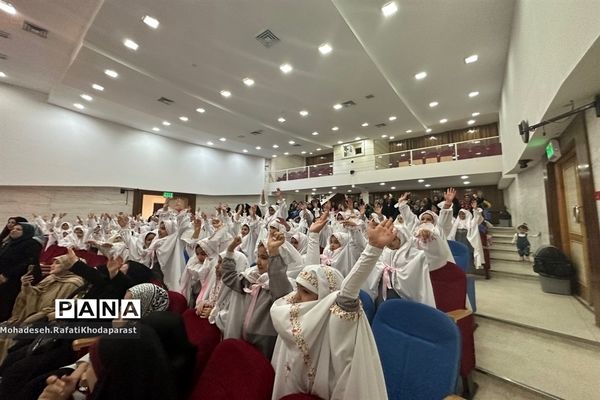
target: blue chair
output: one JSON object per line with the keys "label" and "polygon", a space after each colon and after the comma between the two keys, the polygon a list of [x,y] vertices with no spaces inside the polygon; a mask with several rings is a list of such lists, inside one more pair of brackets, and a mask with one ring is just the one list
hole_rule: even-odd
{"label": "blue chair", "polygon": [[[452,240],[447,240],[452,254],[455,260],[456,265],[462,269],[466,274],[468,274],[471,263],[471,257],[469,249],[465,244]],[[467,275],[467,294],[473,312],[477,311],[476,305],[475,282],[475,278],[471,275]]]}
{"label": "blue chair", "polygon": [[376,310],[375,305],[373,301],[367,292],[363,290],[360,290],[360,299],[362,303],[363,309],[368,319],[370,325],[371,324],[372,324],[375,314]]}
{"label": "blue chair", "polygon": [[460,351],[460,333],[455,323],[445,313],[423,304],[401,299],[390,299],[381,304],[376,313],[372,327],[383,369],[389,400],[421,400],[442,399],[455,391],[459,371]]}

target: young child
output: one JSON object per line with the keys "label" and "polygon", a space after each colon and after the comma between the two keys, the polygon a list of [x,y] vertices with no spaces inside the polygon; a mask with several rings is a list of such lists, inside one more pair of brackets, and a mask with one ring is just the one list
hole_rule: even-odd
{"label": "young child", "polygon": [[[516,245],[518,253],[520,257],[520,261],[531,261],[530,256],[530,249],[531,245],[528,239],[528,234],[529,228],[525,222],[517,227],[517,233],[513,237],[512,243]],[[540,237],[541,233],[534,235],[530,235],[533,237]]]}

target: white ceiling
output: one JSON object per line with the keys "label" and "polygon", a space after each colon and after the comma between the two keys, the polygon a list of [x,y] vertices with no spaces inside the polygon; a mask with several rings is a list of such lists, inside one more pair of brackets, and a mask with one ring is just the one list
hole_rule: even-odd
{"label": "white ceiling", "polygon": [[[399,12],[385,19],[379,9],[385,1],[365,0],[229,0],[181,1],[147,0],[13,0],[19,14],[13,17],[0,11],[0,29],[11,32],[11,39],[0,39],[0,52],[9,55],[8,60],[0,60],[0,70],[8,75],[3,81],[48,92],[50,103],[153,133],[152,127],[161,128],[158,134],[205,146],[209,140],[222,149],[267,157],[285,152],[292,154],[323,148],[322,153],[338,141],[351,141],[357,136],[377,139],[383,134],[398,137],[422,135],[427,126],[435,132],[466,127],[472,112],[478,112],[477,125],[497,121],[502,81],[504,74],[514,0],[398,0]],[[282,40],[267,50],[254,37],[268,27]],[[51,31],[46,40],[20,29],[24,18]],[[147,13],[161,21],[158,30],[150,29],[140,21]],[[323,57],[316,49],[323,42],[332,44],[333,52]],[[122,46],[125,37],[136,41],[140,47],[136,52]],[[353,100],[357,106],[336,111],[332,104]],[[284,61],[293,65],[294,71],[286,76],[278,68]],[[479,54],[479,62],[466,65],[462,59],[472,54]],[[176,101],[170,107],[156,101],[161,95]],[[113,80],[102,72],[109,67],[121,74]],[[413,75],[427,70],[428,78],[417,82]],[[241,84],[245,76],[256,80],[252,88]],[[92,82],[106,87],[102,93],[91,89]],[[233,94],[227,100],[218,93],[225,88]],[[95,99],[88,103],[78,96],[85,92]],[[480,96],[470,99],[466,93],[479,90]],[[434,109],[427,105],[434,99],[441,104]],[[85,110],[76,110],[72,103],[83,103]],[[304,118],[297,113],[304,108],[311,114]],[[203,115],[195,111],[199,106],[207,110]],[[164,119],[172,123],[168,128],[160,124]],[[291,139],[302,146],[294,147],[288,144]],[[383,122],[388,125],[380,129],[373,125]],[[179,116],[188,116],[189,122],[179,121]],[[450,120],[443,125],[438,122],[442,117]],[[262,129],[262,135],[249,134]],[[282,115],[286,123],[276,121]]]}

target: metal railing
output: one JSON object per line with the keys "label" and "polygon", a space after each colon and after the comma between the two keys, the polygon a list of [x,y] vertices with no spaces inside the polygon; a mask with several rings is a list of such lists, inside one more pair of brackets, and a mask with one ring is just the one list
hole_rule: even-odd
{"label": "metal railing", "polygon": [[[436,145],[414,149],[352,158],[351,168],[356,170],[383,169],[406,167],[474,158],[493,156],[502,154],[501,144],[498,136],[440,145]],[[268,182],[274,182],[311,178],[344,173],[348,173],[348,163],[350,159],[341,159],[332,162],[268,172]],[[397,143],[400,149],[403,143]]]}

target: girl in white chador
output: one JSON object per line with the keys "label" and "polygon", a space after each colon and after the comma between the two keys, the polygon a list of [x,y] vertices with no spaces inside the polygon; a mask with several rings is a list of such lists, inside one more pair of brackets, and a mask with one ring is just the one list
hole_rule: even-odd
{"label": "girl in white chador", "polygon": [[[376,345],[369,324],[358,299],[360,287],[373,269],[384,247],[396,238],[391,220],[368,228],[369,243],[345,280],[337,269],[317,264],[306,266],[296,279],[297,290],[276,301],[271,308],[271,317],[278,336],[272,362],[276,373],[272,399],[276,400],[293,393],[307,393],[326,399],[367,399],[372,400],[387,399],[385,383]],[[309,228],[312,234],[318,234],[327,221],[328,215],[327,211]]]}
{"label": "girl in white chador", "polygon": [[463,209],[459,210],[458,216],[455,220],[447,236],[448,240],[455,240],[466,245],[470,250],[473,262],[473,266],[477,269],[482,269],[485,262],[484,257],[483,248],[479,231],[479,226],[483,221],[482,210],[477,207],[477,202],[473,200],[472,204],[473,210],[473,214],[468,210]]}

